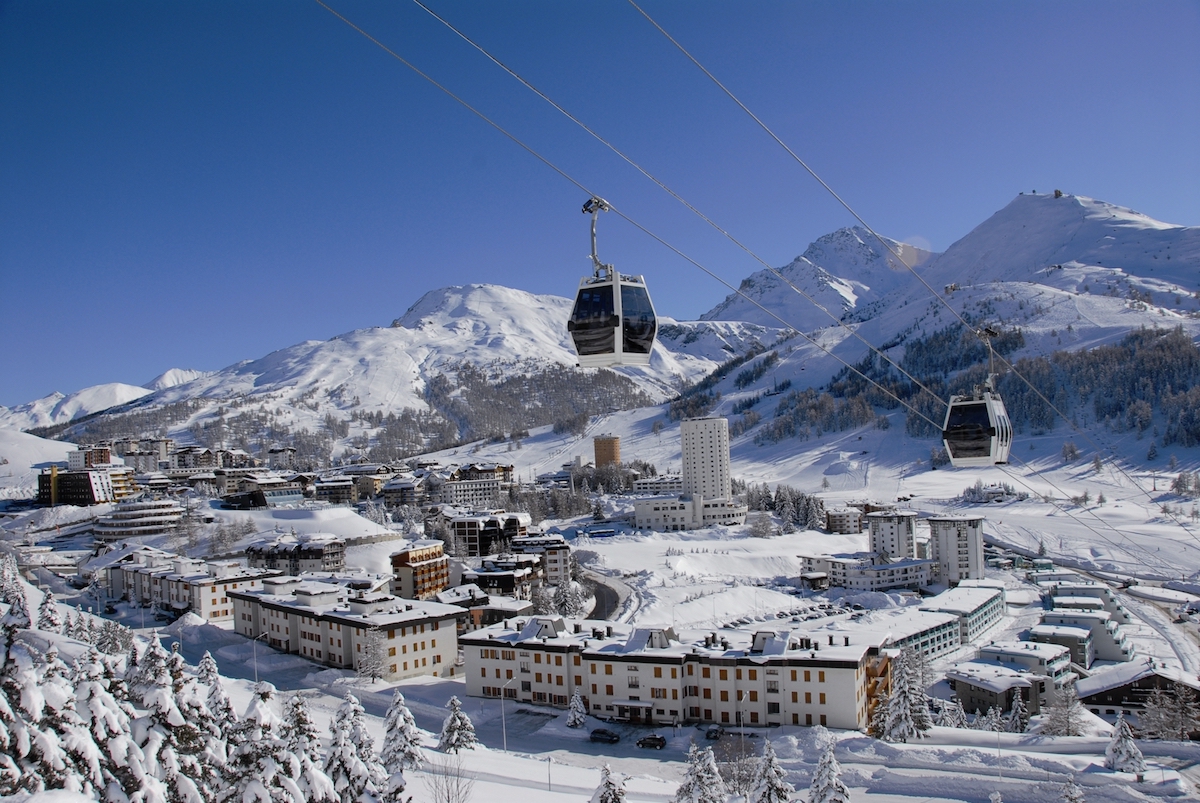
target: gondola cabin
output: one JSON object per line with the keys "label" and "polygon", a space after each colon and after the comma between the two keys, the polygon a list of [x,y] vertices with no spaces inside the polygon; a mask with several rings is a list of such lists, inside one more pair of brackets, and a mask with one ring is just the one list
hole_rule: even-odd
{"label": "gondola cabin", "polygon": [[979,467],[1007,463],[1012,445],[1012,427],[1001,397],[987,385],[968,395],[956,395],[951,397],[942,433],[943,441],[952,467]]}
{"label": "gondola cabin", "polygon": [[657,330],[656,315],[642,276],[622,275],[610,269],[603,276],[582,278],[567,328],[572,337],[581,367],[607,367],[621,365],[648,365]]}
{"label": "gondola cabin", "polygon": [[582,211],[591,216],[591,236],[593,276],[582,278],[567,328],[577,352],[580,367],[609,367],[623,365],[648,365],[657,330],[656,316],[643,276],[620,275],[611,265],[602,263],[597,255],[596,238],[596,224],[600,211],[610,211],[610,205],[602,199],[593,197],[584,204]]}

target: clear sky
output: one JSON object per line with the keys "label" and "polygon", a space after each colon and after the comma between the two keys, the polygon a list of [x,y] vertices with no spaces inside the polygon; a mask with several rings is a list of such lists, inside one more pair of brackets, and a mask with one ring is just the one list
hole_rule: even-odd
{"label": "clear sky", "polygon": [[[302,341],[392,322],[427,290],[485,281],[569,297],[589,267],[586,195],[312,1],[0,2],[0,404],[11,405],[104,382],[144,383],[170,367],[216,369]],[[1200,225],[1200,2],[644,2],[642,6],[783,138],[882,234],[943,250],[1023,191],[1060,189],[1125,205],[1172,224]],[[855,221],[624,0],[479,2],[428,0],[429,5],[736,235],[771,265],[785,266],[815,238]],[[328,0],[331,6],[487,114],[589,188],[735,285],[759,266],[408,0]],[[600,221],[600,256],[625,272],[645,274],[660,314],[692,320],[724,298],[726,289],[612,214]]]}

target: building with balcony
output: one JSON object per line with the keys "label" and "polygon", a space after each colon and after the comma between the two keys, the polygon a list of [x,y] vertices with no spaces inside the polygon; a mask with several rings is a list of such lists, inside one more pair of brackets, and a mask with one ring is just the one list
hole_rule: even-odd
{"label": "building with balcony", "polygon": [[938,516],[929,518],[931,558],[935,561],[934,572],[936,581],[954,587],[964,580],[984,578],[985,564],[982,530],[983,518],[966,516]]}
{"label": "building with balcony", "polygon": [[245,553],[250,567],[278,570],[286,575],[295,576],[305,573],[322,571],[329,572],[339,572],[345,569],[345,539],[330,533],[311,533],[301,534],[272,532],[246,546]]}
{"label": "building with balcony", "polygon": [[445,555],[443,542],[435,539],[423,539],[409,542],[401,549],[391,554],[390,561],[394,578],[391,585],[391,593],[399,598],[427,600],[436,599],[438,594],[450,586],[450,558]]}
{"label": "building with balcony", "polygon": [[98,541],[111,542],[136,537],[167,534],[178,529],[185,514],[184,508],[174,499],[131,498],[118,502],[109,515],[99,517],[93,525],[93,535]]}

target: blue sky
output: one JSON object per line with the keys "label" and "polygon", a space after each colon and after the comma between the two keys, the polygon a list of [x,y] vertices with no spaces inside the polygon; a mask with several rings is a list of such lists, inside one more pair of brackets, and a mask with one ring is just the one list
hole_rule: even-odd
{"label": "blue sky", "polygon": [[[294,343],[393,321],[429,289],[483,281],[569,297],[589,263],[585,195],[313,2],[39,2],[0,3],[0,405],[106,382],[143,383],[170,367],[217,369]],[[883,234],[943,250],[1023,191],[1060,189],[1128,206],[1169,223],[1200,225],[1200,3],[1012,2],[645,2],[643,6]],[[773,266],[786,265],[814,239],[854,220],[626,2],[429,2],[430,6],[727,228]],[[329,0],[334,7],[638,221],[734,284],[760,267],[413,4]],[[690,320],[718,303],[729,291],[612,214],[600,223],[600,256],[625,271],[645,274],[661,315]]]}

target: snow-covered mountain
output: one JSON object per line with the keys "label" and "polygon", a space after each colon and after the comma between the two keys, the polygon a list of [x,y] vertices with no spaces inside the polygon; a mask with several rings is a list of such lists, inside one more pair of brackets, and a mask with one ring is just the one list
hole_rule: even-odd
{"label": "snow-covered mountain", "polygon": [[[861,227],[840,229],[813,242],[804,253],[788,265],[775,271],[762,269],[742,281],[738,291],[701,316],[702,320],[748,321],[775,327],[783,326],[782,321],[800,330],[825,326],[853,311],[860,319],[897,289],[905,287],[913,279],[909,270],[873,236]],[[938,255],[907,244],[884,238],[911,269],[922,266]],[[829,313],[815,307],[814,302]]]}
{"label": "snow-covered mountain", "polygon": [[143,386],[152,391],[159,390],[183,384],[208,375],[211,372],[197,371],[199,370],[174,368],[162,373]]}
{"label": "snow-covered mountain", "polygon": [[64,423],[86,415],[120,405],[148,395],[151,391],[145,388],[121,383],[108,383],[86,388],[68,395],[56,392],[37,400],[9,408],[0,407],[0,427],[21,430]]}

